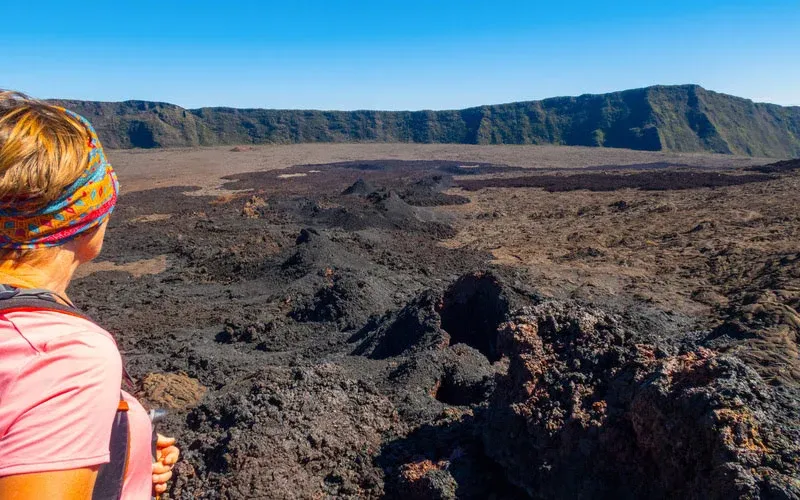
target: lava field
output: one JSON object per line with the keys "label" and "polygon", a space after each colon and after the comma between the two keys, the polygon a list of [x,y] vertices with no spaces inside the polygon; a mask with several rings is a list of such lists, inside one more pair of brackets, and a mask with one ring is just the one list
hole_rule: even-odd
{"label": "lava field", "polygon": [[[749,223],[761,242],[789,241],[784,251],[738,252],[710,246],[696,255],[708,267],[668,264],[677,280],[701,275],[715,280],[716,292],[690,295],[703,306],[723,294],[701,314],[630,294],[553,294],[531,267],[500,261],[485,245],[494,229],[514,218],[528,226],[564,221],[641,216],[680,219],[675,209],[653,209],[661,192],[681,192],[683,196],[742,196],[757,204],[760,189],[799,182],[795,168],[710,172],[664,164],[566,174],[484,163],[380,160],[311,165],[229,177],[223,196],[202,196],[190,185],[123,194],[109,228],[101,263],[73,283],[69,296],[115,336],[144,404],[170,410],[161,432],[178,437],[184,452],[167,496],[174,499],[333,498],[800,498],[800,314],[800,256],[797,211]],[[551,257],[560,267],[595,267],[618,248],[633,248],[629,238],[601,247],[580,243],[573,221],[562,227],[570,253]],[[520,216],[525,207],[576,190],[593,199],[594,206]],[[709,220],[701,227],[675,235],[684,250],[726,222]],[[501,197],[496,203],[518,203],[519,214],[477,204],[475,193]],[[546,236],[527,244],[542,247],[554,244]],[[475,244],[448,244],[467,235]],[[614,265],[634,266],[618,254]]]}

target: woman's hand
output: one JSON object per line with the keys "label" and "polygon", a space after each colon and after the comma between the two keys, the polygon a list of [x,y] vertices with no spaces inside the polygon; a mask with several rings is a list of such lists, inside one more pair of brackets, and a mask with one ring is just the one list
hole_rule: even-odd
{"label": "woman's hand", "polygon": [[158,495],[165,492],[167,488],[167,482],[172,478],[172,468],[178,460],[180,455],[180,450],[175,444],[175,438],[168,438],[158,433],[156,444],[156,461],[152,467],[154,492]]}

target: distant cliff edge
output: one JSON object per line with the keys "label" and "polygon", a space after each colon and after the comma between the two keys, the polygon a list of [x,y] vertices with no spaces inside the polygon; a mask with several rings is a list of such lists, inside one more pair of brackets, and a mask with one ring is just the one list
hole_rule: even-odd
{"label": "distant cliff edge", "polygon": [[487,144],[547,144],[609,147],[656,151],[707,152],[786,158],[800,156],[800,108],[761,103],[706,90],[696,85],[658,86],[597,95],[553,98],[448,111],[332,111],[206,108],[190,110],[172,104],[142,101],[104,102],[59,100],[61,104],[84,115],[94,123],[105,145],[111,148],[144,148],[254,144],[278,144],[320,142],[397,142]]}

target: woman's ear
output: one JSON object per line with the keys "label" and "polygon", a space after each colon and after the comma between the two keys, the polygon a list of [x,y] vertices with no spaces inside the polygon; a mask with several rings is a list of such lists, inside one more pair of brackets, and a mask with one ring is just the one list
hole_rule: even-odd
{"label": "woman's ear", "polygon": [[74,245],[73,249],[77,260],[81,263],[89,262],[98,256],[101,252],[108,222],[108,218],[102,223],[95,228],[77,237],[70,243]]}

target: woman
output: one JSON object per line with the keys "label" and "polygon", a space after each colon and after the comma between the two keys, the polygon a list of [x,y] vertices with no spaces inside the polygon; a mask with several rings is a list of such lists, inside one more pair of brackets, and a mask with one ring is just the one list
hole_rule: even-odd
{"label": "woman", "polygon": [[53,308],[28,308],[0,311],[0,498],[77,500],[109,497],[94,490],[99,469],[110,460],[109,451],[112,428],[118,409],[127,411],[127,462],[120,468],[121,494],[112,495],[127,500],[142,500],[164,492],[179,453],[172,439],[158,438],[155,464],[151,456],[151,423],[143,407],[132,397],[119,389],[123,371],[120,355],[111,335],[78,313],[70,313],[72,305],[65,292],[77,267],[95,258],[101,251],[107,223],[117,198],[118,182],[93,128],[84,118],[67,110],[12,92],[0,92],[0,283],[13,294],[37,294],[53,302]]}

